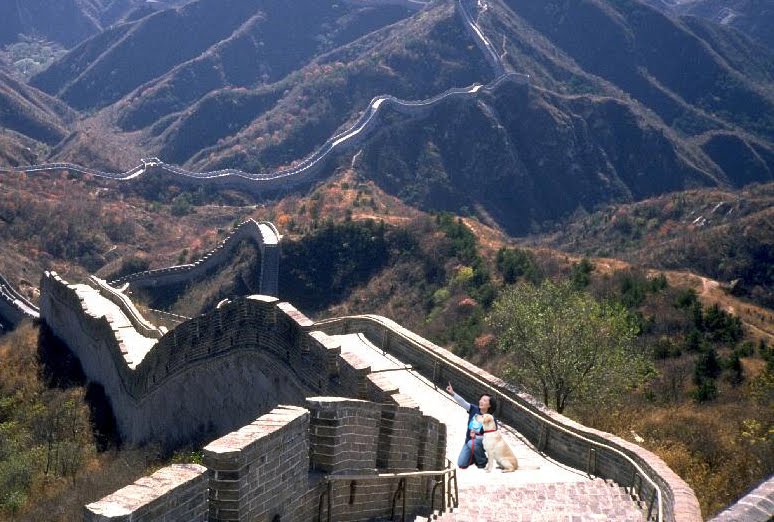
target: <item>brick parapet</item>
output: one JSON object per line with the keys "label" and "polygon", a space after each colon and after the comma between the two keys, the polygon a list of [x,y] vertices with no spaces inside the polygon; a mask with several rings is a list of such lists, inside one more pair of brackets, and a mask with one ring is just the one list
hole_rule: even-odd
{"label": "brick parapet", "polygon": [[[338,521],[384,519],[392,513],[402,514],[403,498],[398,494],[400,479],[379,477],[375,467],[380,413],[384,405],[362,400],[334,397],[310,397],[306,403],[310,410],[295,406],[280,406],[250,423],[208,444],[204,449],[203,465],[176,465],[165,468],[85,507],[84,518],[85,522],[172,520],[248,521],[257,520],[315,520],[328,514],[328,494],[330,490],[331,518]],[[433,483],[431,477],[406,477],[405,482],[406,516],[428,515]],[[425,418],[437,427],[438,420]],[[446,446],[434,449],[443,453]],[[337,476],[345,480],[327,480]],[[350,480],[352,473],[359,478]]]}
{"label": "brick parapet", "polygon": [[281,406],[247,425],[212,442],[204,448],[204,463],[209,471],[209,520],[271,520],[275,516],[292,521],[295,512],[301,509],[301,498],[306,493],[309,464],[309,413],[303,407]]}
{"label": "brick parapet", "polygon": [[416,440],[417,448],[417,468],[420,470],[435,470],[445,468],[446,460],[445,452],[446,444],[446,433],[445,424],[442,424],[437,418],[430,416],[423,416],[424,424],[418,431]]}
{"label": "brick parapet", "polygon": [[196,464],[176,464],[162,469],[129,485],[98,501],[84,507],[84,522],[144,522],[157,521],[168,522],[184,520],[192,522],[202,522],[208,520],[208,477],[206,468]]}
{"label": "brick parapet", "polygon": [[[331,518],[337,522],[353,522],[367,520],[388,520],[393,508],[393,498],[397,497],[394,504],[396,517],[400,517],[402,513],[402,497],[397,495],[400,479],[382,479],[373,481],[363,480],[357,480],[354,485],[350,482],[344,481],[334,482],[332,489],[332,507]],[[428,515],[430,502],[431,480],[425,477],[407,477],[406,482],[406,520],[413,520],[416,515]],[[312,515],[300,520],[317,520],[317,505],[308,512]],[[318,498],[323,485],[319,485],[314,497]],[[323,516],[327,515],[327,509],[323,508]]]}
{"label": "brick parapet", "polygon": [[532,397],[512,387],[502,380],[469,363],[384,317],[368,315],[333,319],[318,322],[315,327],[332,335],[358,332],[364,334],[373,344],[412,367],[439,387],[444,387],[448,381],[454,382],[455,389],[463,396],[476,397],[485,392],[491,393],[498,399],[497,414],[500,419],[516,428],[539,449],[557,460],[593,475],[613,480],[620,485],[632,488],[647,503],[653,501],[655,510],[659,509],[657,500],[660,493],[664,520],[673,521],[701,521],[701,515],[697,499],[690,487],[672,471],[653,453],[610,434],[586,427],[544,407]]}
{"label": "brick parapet", "polygon": [[331,474],[347,472],[376,473],[380,410],[380,404],[354,399],[327,397],[313,397],[307,399],[306,404],[310,411],[311,469]]}
{"label": "brick parapet", "polygon": [[379,435],[379,449],[377,459],[377,465],[382,468],[398,471],[408,471],[418,469],[419,458],[418,454],[420,433],[424,430],[424,418],[416,407],[408,407],[400,406],[397,402],[393,404],[385,403],[382,408]]}

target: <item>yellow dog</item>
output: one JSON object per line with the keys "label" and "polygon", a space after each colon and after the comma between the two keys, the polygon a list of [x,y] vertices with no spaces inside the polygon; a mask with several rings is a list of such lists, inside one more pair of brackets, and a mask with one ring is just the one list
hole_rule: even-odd
{"label": "yellow dog", "polygon": [[485,413],[482,417],[482,422],[484,430],[483,439],[483,446],[489,459],[485,470],[490,473],[496,461],[503,470],[503,472],[512,472],[519,468],[517,459],[512,451],[497,429],[493,416]]}

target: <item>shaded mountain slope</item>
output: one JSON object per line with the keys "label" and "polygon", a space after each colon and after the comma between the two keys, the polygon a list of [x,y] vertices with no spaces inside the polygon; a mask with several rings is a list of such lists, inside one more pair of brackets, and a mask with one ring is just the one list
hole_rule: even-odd
{"label": "shaded mountain slope", "polygon": [[[273,88],[282,91],[282,96],[267,110],[258,112],[251,123],[236,133],[196,153],[187,163],[195,168],[208,169],[238,166],[248,171],[259,172],[300,159],[322,143],[344,124],[353,121],[375,96],[385,92],[410,100],[429,97],[445,90],[451,85],[469,85],[492,76],[488,66],[457,20],[452,5],[441,5],[424,12],[422,18],[412,17],[313,62]],[[165,142],[182,129],[171,128],[161,139]],[[272,96],[271,91],[258,90]]]}
{"label": "shaded mountain slope", "polygon": [[34,140],[52,145],[58,142],[66,136],[68,121],[74,117],[75,113],[63,103],[0,72],[0,127],[16,132]]}
{"label": "shaded mountain slope", "polygon": [[0,46],[15,42],[19,34],[37,34],[49,40],[58,42],[67,47],[71,47],[83,40],[95,34],[100,30],[99,13],[99,0],[58,0],[54,2],[46,0],[26,0],[22,1],[8,1],[0,2]]}
{"label": "shaded mountain slope", "polygon": [[580,208],[591,210],[601,204],[617,201],[636,201],[659,194],[704,185],[736,185],[773,180],[771,138],[774,109],[772,102],[772,55],[731,31],[693,18],[686,23],[673,20],[646,6],[626,0],[618,2],[509,2],[490,2],[478,19],[490,34],[504,35],[498,47],[513,68],[530,73],[533,87],[525,90],[505,83],[491,99],[479,104],[454,102],[420,123],[396,117],[365,147],[361,171],[392,193],[423,208],[475,212],[515,234],[522,234],[546,222],[564,218]]}
{"label": "shaded mountain slope", "polygon": [[765,182],[774,180],[774,148],[771,143],[749,138],[745,139],[737,134],[724,132],[714,132],[702,135],[698,141],[702,150],[711,158],[713,162],[726,172],[730,173],[729,181],[737,187],[756,182]]}
{"label": "shaded mountain slope", "polygon": [[[774,134],[774,57],[733,30],[695,18],[676,19],[634,0],[590,0],[582,2],[493,0],[483,3],[469,2],[473,15],[510,71],[528,73],[529,86],[502,83],[496,91],[467,101],[448,101],[421,120],[384,111],[358,162],[360,172],[406,200],[427,209],[475,212],[512,233],[526,233],[581,209],[589,211],[607,203],[634,201],[671,191],[708,185],[735,186],[772,180],[771,153]],[[87,41],[33,81],[95,113],[84,120],[93,130],[106,129],[110,146],[93,144],[101,150],[136,151],[200,171],[232,167],[259,174],[298,162],[347,125],[355,122],[375,95],[388,94],[408,100],[421,100],[450,88],[492,81],[494,76],[452,2],[438,2],[415,14],[394,7],[364,8],[302,0],[292,4],[270,0],[247,0],[195,38],[189,27],[202,27],[202,19],[224,9],[221,2],[199,0],[181,8],[164,11],[115,27]],[[105,154],[90,154],[86,134],[65,141],[52,158],[100,157],[100,166],[110,161]]]}
{"label": "shaded mountain slope", "polygon": [[[32,80],[32,84],[51,94],[56,94],[74,107],[81,109],[91,109],[112,103],[138,86],[163,74],[179,63],[197,56],[215,43],[228,36],[258,8],[260,0],[201,0],[176,9],[168,9],[109,31],[98,43],[87,41]],[[98,54],[90,53],[94,59],[83,59],[92,48]]]}
{"label": "shaded mountain slope", "polygon": [[0,165],[7,166],[15,166],[35,163],[37,158],[33,150],[37,142],[33,140],[27,139],[23,136],[15,133],[3,132],[0,135]]}
{"label": "shaded mountain slope", "polygon": [[[130,128],[152,124],[140,134],[126,137],[131,140],[142,140],[146,152],[199,170],[235,166],[250,171],[260,171],[297,160],[321,144],[345,123],[354,121],[374,96],[387,92],[409,100],[430,97],[452,86],[467,85],[492,78],[489,67],[460,23],[452,4],[440,4],[415,16],[393,23],[407,12],[394,6],[345,9],[340,6],[324,17],[311,38],[301,35],[278,35],[273,40],[264,37],[265,50],[253,58],[250,52],[242,53],[241,64],[254,59],[266,65],[263,69],[247,67],[239,69],[235,60],[232,77],[225,58],[243,43],[256,44],[254,30],[264,26],[268,11],[262,9],[230,37],[218,43],[203,55],[185,63],[100,112],[91,120],[100,125],[107,121]],[[257,86],[249,88],[231,86],[240,70],[249,72]],[[131,30],[122,29],[124,35],[109,37],[128,46],[134,39]],[[279,80],[269,84],[260,84],[269,78],[254,77],[263,70],[278,76]],[[77,52],[95,44],[97,37],[85,43],[64,60],[79,60]],[[57,152],[57,158],[73,157],[67,146]],[[387,25],[383,29],[359,36],[375,25]],[[324,29],[329,18],[332,28]],[[348,43],[337,47],[339,39]],[[297,68],[287,69],[287,61]],[[335,45],[332,51],[319,54]]]}
{"label": "shaded mountain slope", "polygon": [[[359,37],[405,17],[407,13],[405,9],[393,6],[376,9],[355,9],[346,11],[336,4],[306,0],[289,3],[266,2],[228,37],[218,42],[196,58],[178,65],[168,73],[137,90],[116,105],[121,115],[118,122],[122,128],[129,130],[145,127],[169,114],[184,109],[209,92],[223,87],[246,87],[274,83],[300,68],[317,55],[346,44]],[[289,19],[295,22],[289,26],[284,22]]]}
{"label": "shaded mountain slope", "polygon": [[71,48],[106,29],[111,25],[125,18],[138,18],[164,8],[182,4],[190,0],[156,0],[152,2],[144,0],[34,0],[10,1],[0,2],[0,46],[16,42],[20,35],[33,36],[58,43],[67,48]]}
{"label": "shaded mountain slope", "polygon": [[[655,112],[669,125],[690,134],[724,126],[738,126],[770,140],[774,135],[774,100],[771,83],[774,58],[760,48],[764,55],[738,71],[739,61],[727,61],[686,24],[634,0],[572,2],[503,0],[492,3],[494,15],[481,17],[482,25],[491,27],[492,33],[515,34],[498,21],[507,19],[499,13],[511,11],[511,18],[520,16],[584,70],[611,83]],[[751,43],[738,43],[737,52],[751,53]]]}
{"label": "shaded mountain slope", "polygon": [[715,23],[736,29],[771,49],[774,49],[774,31],[770,28],[774,27],[774,4],[768,0],[694,0],[689,2],[672,0],[642,0],[647,3],[672,14],[689,15],[700,17]]}
{"label": "shaded mountain slope", "polygon": [[505,83],[481,103],[456,102],[439,108],[426,120],[417,122],[395,117],[392,124],[365,146],[361,166],[361,172],[401,198],[427,209],[452,210],[464,207],[481,212],[513,234],[523,234],[544,221],[558,219],[571,213],[579,207],[592,208],[604,202],[637,200],[661,193],[695,186],[715,184],[723,180],[723,173],[700,150],[677,139],[671,130],[649,118],[647,113],[613,98],[584,95],[564,95]]}
{"label": "shaded mountain slope", "polygon": [[[567,94],[589,93],[617,100],[653,128],[661,128],[671,142],[681,142],[684,134],[699,136],[698,141],[716,142],[718,130],[734,136],[742,150],[756,150],[752,142],[768,143],[774,109],[770,99],[773,57],[732,32],[694,19],[690,25],[676,22],[641,4],[595,1],[563,13],[574,20],[573,35],[568,36],[542,3],[528,2],[513,9],[506,3],[493,2],[478,18],[491,34],[505,35],[501,46],[513,69],[530,73],[536,85]],[[439,6],[343,48],[358,48],[358,53],[336,50],[277,83],[246,91],[231,89],[213,91],[190,109],[157,121],[152,130],[152,143],[159,154],[201,169],[232,167],[260,171],[297,160],[321,142],[351,114],[365,106],[372,95],[387,92],[412,99],[427,91],[419,82],[435,67],[437,76],[449,70],[451,64],[461,64],[465,53],[453,51],[453,47],[471,47],[469,36],[459,30],[448,6]],[[680,170],[673,181],[662,168],[660,180],[639,174],[643,151],[630,147],[626,150],[633,173],[627,174],[627,164],[613,162],[621,177],[613,194],[636,198],[696,184],[765,181],[771,173],[763,166],[738,175],[736,165],[724,160],[715,165],[716,148],[677,143],[672,147],[702,174],[685,176]],[[432,84],[438,93],[444,86],[470,84],[478,78],[459,67],[461,74]],[[596,125],[608,126],[608,134],[616,134],[615,123],[627,121],[612,114],[614,124],[605,123],[606,113],[599,112]],[[423,35],[421,52],[431,63],[426,66],[414,58],[415,35]],[[625,151],[610,151],[620,140],[608,140],[606,153],[616,157]],[[561,206],[563,212],[587,201],[582,197]],[[443,49],[435,66],[429,53]],[[441,23],[437,14],[446,9],[450,18]],[[174,99],[174,89],[166,90],[162,99]],[[655,113],[634,106],[630,96]],[[392,155],[412,148],[390,147]],[[757,140],[741,129],[760,134]],[[628,186],[632,179],[639,179],[638,186]],[[333,59],[343,53],[349,60]],[[672,48],[684,49],[676,56]],[[596,29],[601,26],[611,30],[603,32]],[[656,161],[648,156],[645,163]]]}

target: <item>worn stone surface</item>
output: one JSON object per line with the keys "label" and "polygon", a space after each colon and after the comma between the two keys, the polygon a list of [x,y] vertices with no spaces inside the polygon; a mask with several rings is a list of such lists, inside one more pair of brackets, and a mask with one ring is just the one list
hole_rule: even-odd
{"label": "worn stone surface", "polygon": [[[637,505],[621,488],[610,486],[602,480],[592,480],[586,475],[551,460],[542,455],[512,427],[501,424],[501,431],[518,458],[520,467],[515,473],[503,473],[498,470],[488,473],[473,467],[457,471],[461,507],[453,513],[444,515],[441,520],[474,521],[564,520],[581,522],[608,520],[639,522],[644,518]],[[343,355],[355,357],[366,363],[383,378],[387,378],[398,387],[404,400],[417,404],[424,413],[436,418],[445,425],[449,440],[446,450],[446,458],[455,463],[464,440],[467,415],[445,390],[436,387],[399,361],[384,353],[359,334],[333,336],[340,341]]]}
{"label": "worn stone surface", "polygon": [[[481,393],[489,393],[497,400],[496,415],[505,424],[516,428],[519,439],[567,467],[632,488],[637,496],[649,504],[654,501],[663,510],[663,519],[668,521],[695,522],[702,520],[697,498],[689,486],[652,452],[613,435],[586,427],[545,407],[533,398],[496,377],[402,327],[389,319],[376,315],[362,315],[319,321],[316,327],[338,338],[358,338],[370,344],[376,352],[386,355],[404,369],[409,368],[432,388],[443,389],[449,381],[454,383],[455,390],[463,396],[476,400]],[[391,372],[391,379],[398,379],[400,372]],[[449,457],[456,458],[456,451],[450,451]],[[450,440],[452,445],[455,437],[450,431]],[[464,418],[460,424],[464,430]],[[401,382],[401,392],[405,392]]]}
{"label": "worn stone surface", "polygon": [[84,510],[84,522],[91,522],[155,520],[165,521],[184,520],[195,522],[208,520],[207,493],[207,468],[196,464],[176,464],[162,469],[129,485],[98,501],[87,505]]}
{"label": "worn stone surface", "polygon": [[774,476],[772,476],[743,497],[734,504],[711,519],[711,522],[768,522],[774,518]]}
{"label": "worn stone surface", "polygon": [[631,497],[620,488],[611,486],[600,480],[583,482],[548,484],[523,484],[510,487],[503,485],[491,486],[484,481],[479,485],[465,488],[460,491],[460,507],[436,519],[446,522],[603,522],[607,521],[626,522],[644,522],[645,516],[632,501]]}

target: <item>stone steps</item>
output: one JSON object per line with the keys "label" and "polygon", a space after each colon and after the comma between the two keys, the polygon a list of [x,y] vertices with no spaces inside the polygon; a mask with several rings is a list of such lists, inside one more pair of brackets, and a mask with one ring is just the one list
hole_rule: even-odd
{"label": "stone steps", "polygon": [[[586,474],[555,462],[541,454],[512,427],[501,424],[501,433],[519,460],[519,469],[512,473],[503,473],[498,470],[488,473],[473,467],[457,471],[460,507],[432,520],[476,522],[480,521],[591,522],[603,521],[644,522],[645,516],[639,504],[621,488],[600,479],[590,479]],[[393,383],[404,394],[413,398],[425,414],[434,416],[447,426],[447,459],[455,463],[464,439],[467,414],[445,391],[420,378],[401,362],[388,357],[360,334],[341,334],[334,337],[342,345],[342,356],[356,356],[362,363]],[[421,517],[415,521],[429,520]]]}
{"label": "stone steps", "polygon": [[417,517],[416,521],[438,520],[444,522],[596,522],[610,521],[631,522],[644,522],[646,518],[639,503],[621,488],[598,479],[587,482],[534,484],[526,484],[515,486],[501,486],[479,485],[460,490],[460,506],[452,511],[431,518]]}

